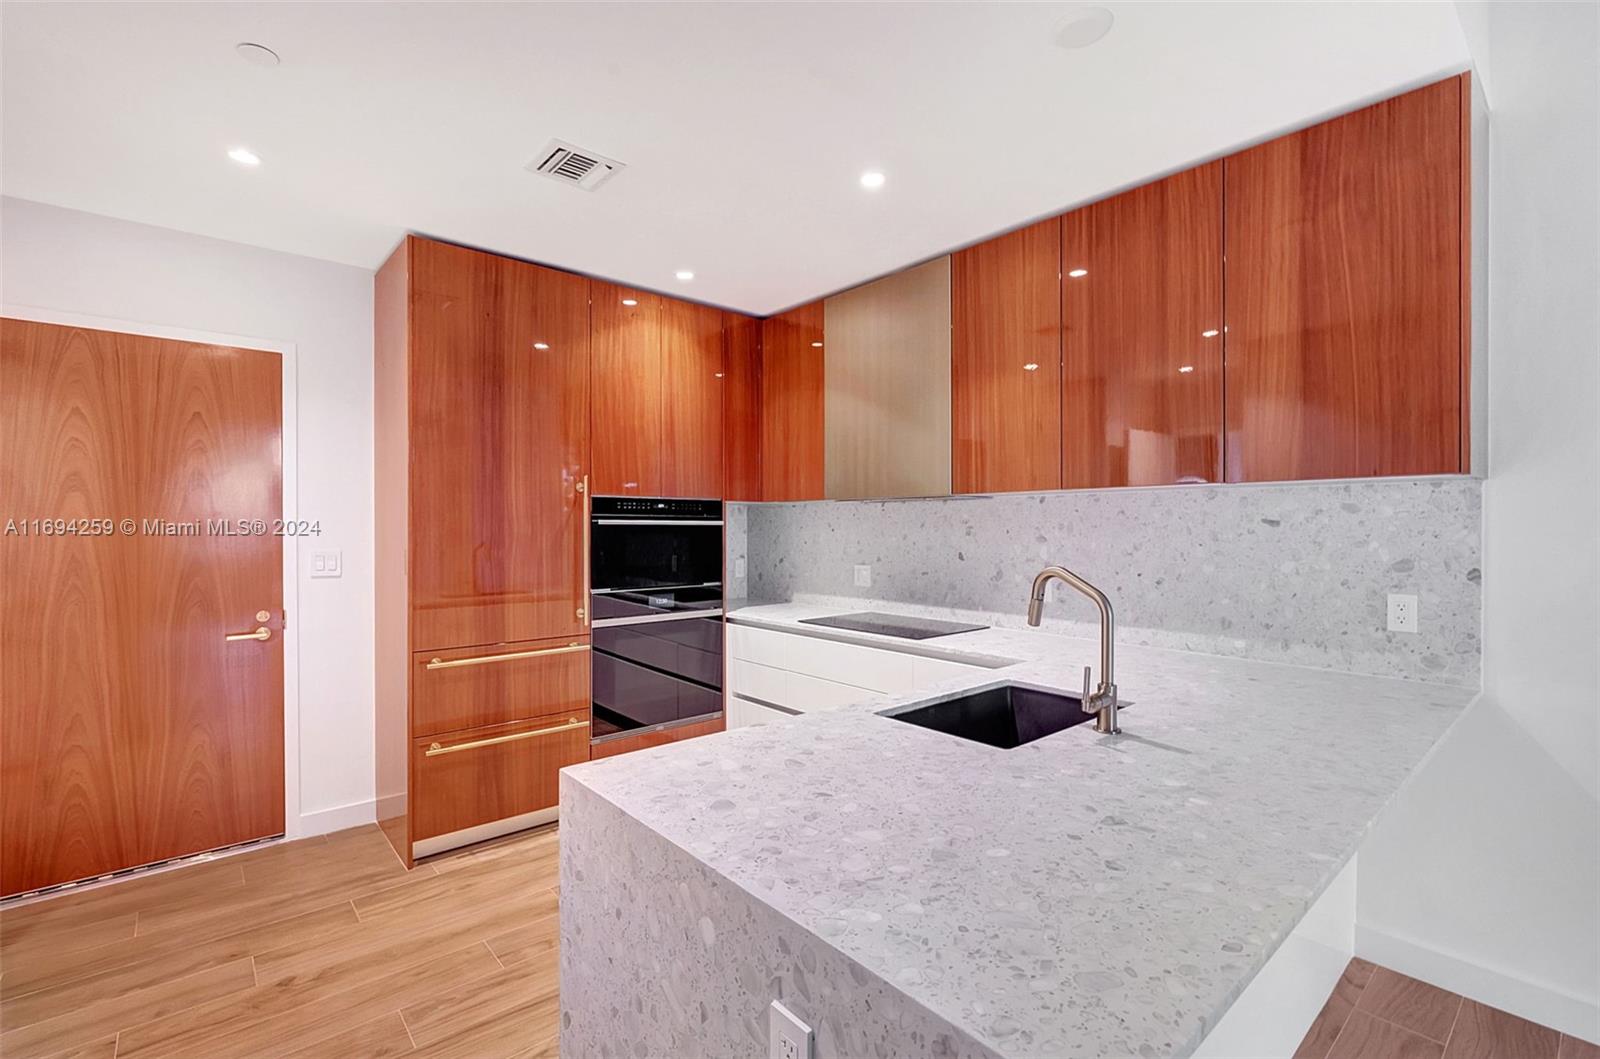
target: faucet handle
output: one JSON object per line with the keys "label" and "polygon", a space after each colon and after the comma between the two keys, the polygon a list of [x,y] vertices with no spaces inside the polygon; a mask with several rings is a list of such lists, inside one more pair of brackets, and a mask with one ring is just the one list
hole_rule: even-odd
{"label": "faucet handle", "polygon": [[1091,706],[1091,666],[1085,665],[1083,671],[1083,683],[1080,707],[1084,713],[1096,713],[1099,708]]}

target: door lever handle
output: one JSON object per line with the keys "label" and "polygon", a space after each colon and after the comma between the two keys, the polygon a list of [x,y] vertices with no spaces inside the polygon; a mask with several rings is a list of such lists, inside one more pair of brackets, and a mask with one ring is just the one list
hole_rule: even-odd
{"label": "door lever handle", "polygon": [[227,634],[224,639],[229,642],[238,641],[266,641],[270,639],[272,634],[270,629],[265,626],[261,626],[252,632]]}

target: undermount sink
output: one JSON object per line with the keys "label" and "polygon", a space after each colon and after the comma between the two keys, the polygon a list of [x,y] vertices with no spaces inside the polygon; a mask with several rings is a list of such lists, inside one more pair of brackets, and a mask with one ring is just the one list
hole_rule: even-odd
{"label": "undermount sink", "polygon": [[932,704],[882,714],[893,719],[1003,749],[1011,749],[1094,719],[1094,713],[1083,713],[1079,696],[1041,691],[1016,685],[1003,685]]}

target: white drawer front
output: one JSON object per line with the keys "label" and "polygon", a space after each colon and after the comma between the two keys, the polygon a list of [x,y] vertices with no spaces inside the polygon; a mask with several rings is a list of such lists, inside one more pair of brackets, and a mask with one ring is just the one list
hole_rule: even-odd
{"label": "white drawer front", "polygon": [[787,679],[790,674],[778,669],[741,659],[733,659],[729,666],[729,690],[733,693],[780,704],[787,705]]}
{"label": "white drawer front", "polygon": [[732,658],[879,692],[897,692],[911,690],[914,685],[914,656],[898,652],[802,635],[730,623],[727,628],[729,653]]}
{"label": "white drawer front", "polygon": [[729,657],[784,669],[786,661],[791,652],[790,644],[801,636],[729,622],[726,626],[726,640]]}
{"label": "white drawer front", "polygon": [[807,674],[787,671],[735,658],[730,664],[729,692],[733,694],[762,700],[800,712],[832,708],[865,700],[875,695],[874,691],[816,677]]}

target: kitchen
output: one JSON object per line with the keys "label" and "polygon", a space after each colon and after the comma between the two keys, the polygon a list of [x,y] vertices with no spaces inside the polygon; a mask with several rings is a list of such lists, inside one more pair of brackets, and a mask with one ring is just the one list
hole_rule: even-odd
{"label": "kitchen", "polygon": [[[918,5],[917,58],[871,63],[900,21],[889,5],[394,6],[381,37],[364,9],[132,5],[91,26],[69,7],[8,4],[4,265],[7,516],[53,528],[5,541],[5,833],[0,1042],[7,1054],[916,1055],[1591,1055],[1600,1036],[1593,300],[1595,11],[1592,5]],[[655,40],[745,59],[693,67],[640,112],[535,92],[600,35],[627,56],[599,73],[612,86],[661,74]],[[406,174],[340,181],[381,162],[380,128],[414,128],[449,97],[484,109]],[[948,154],[961,135],[1020,132],[1027,98],[1078,139],[1011,138],[1012,165]],[[1188,93],[1127,72],[1163,62],[1196,85],[1179,33],[1250,60]],[[154,129],[81,69],[135,77],[190,120]],[[276,527],[182,540],[117,528],[123,516]],[[340,150],[314,103],[337,98],[389,116]],[[766,109],[793,117],[737,144],[695,138]],[[87,167],[91,146],[138,174],[116,193]],[[784,57],[786,44],[849,40],[816,68]],[[1083,89],[1129,96],[1105,115],[1072,106]],[[537,39],[548,70],[517,64],[516,38]],[[220,161],[177,163],[209,130]],[[693,143],[719,164],[695,188]],[[500,117],[538,115],[508,140]]]}

